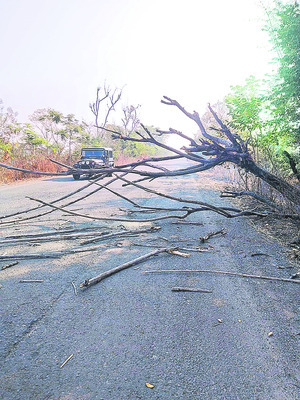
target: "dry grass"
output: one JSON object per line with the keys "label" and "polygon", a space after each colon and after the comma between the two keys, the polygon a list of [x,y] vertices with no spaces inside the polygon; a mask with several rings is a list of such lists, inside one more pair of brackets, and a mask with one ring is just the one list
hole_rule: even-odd
{"label": "dry grass", "polygon": [[[27,169],[31,170],[51,172],[59,172],[63,169],[50,161],[44,156],[38,156],[36,157],[22,157],[15,160],[6,159],[1,161],[2,163],[14,166],[14,167]],[[30,174],[3,168],[0,168],[0,183],[11,183],[17,181],[35,178],[35,180],[38,176],[34,174]],[[65,163],[65,160],[60,160],[58,160]]]}
{"label": "dry grass", "polygon": [[[16,167],[31,170],[49,172],[60,172],[64,170],[64,168],[60,167],[48,160],[47,155],[39,155],[35,157],[28,157],[23,156],[13,160],[8,157],[4,157],[0,161],[2,163]],[[30,179],[35,178],[35,179],[41,177],[34,174],[30,174],[11,170],[3,168],[0,168],[0,183],[12,183],[18,181]],[[121,154],[115,160],[117,165],[127,164],[129,163],[136,162],[137,158],[131,157]],[[55,159],[60,162],[68,164],[65,157],[56,157]],[[147,155],[137,157],[140,159],[147,158]]]}

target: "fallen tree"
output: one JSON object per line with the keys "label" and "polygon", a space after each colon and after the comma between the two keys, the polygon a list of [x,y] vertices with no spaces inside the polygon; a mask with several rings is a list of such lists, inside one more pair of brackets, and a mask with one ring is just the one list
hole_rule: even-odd
{"label": "fallen tree", "polygon": [[189,141],[190,145],[183,148],[184,152],[170,147],[158,141],[143,124],[144,133],[136,132],[140,138],[127,137],[116,131],[111,131],[114,139],[121,139],[125,141],[132,140],[130,141],[151,143],[176,153],[179,157],[183,157],[197,163],[196,165],[182,170],[154,172],[138,171],[139,175],[154,178],[162,176],[172,176],[188,174],[203,171],[228,162],[238,166],[258,177],[270,185],[286,198],[290,201],[298,206],[300,205],[300,189],[267,171],[256,164],[253,160],[248,148],[248,144],[243,141],[239,135],[233,134],[230,130],[220,119],[210,105],[208,106],[210,111],[218,124],[220,128],[213,130],[217,133],[213,135],[207,132],[197,112],[190,113],[183,108],[177,101],[165,96],[164,97],[163,104],[175,106],[190,119],[196,123],[200,130],[202,136],[198,142],[176,130],[171,128],[167,131],[158,130],[159,135],[175,134]]}
{"label": "fallen tree", "polygon": [[[196,140],[172,128],[167,131],[157,130],[156,134],[151,133],[145,126],[141,125],[142,129],[129,136],[117,131],[110,130],[105,127],[98,127],[112,133],[113,139],[147,143],[158,146],[172,153],[172,155],[153,157],[111,168],[88,170],[95,175],[92,180],[78,189],[51,201],[29,197],[40,205],[13,213],[0,216],[0,226],[25,223],[57,211],[70,215],[92,221],[111,221],[115,222],[148,223],[170,219],[183,223],[188,216],[201,212],[213,212],[225,218],[234,218],[244,216],[255,216],[261,218],[271,215],[278,217],[291,218],[299,221],[300,189],[269,173],[254,163],[248,145],[239,135],[233,134],[221,120],[209,105],[209,109],[220,127],[214,129],[212,134],[207,132],[197,112],[189,113],[175,100],[165,97],[163,103],[177,108],[196,123],[201,133],[200,139]],[[245,195],[254,197],[264,205],[264,210],[250,209],[213,205],[199,199],[181,198],[147,186],[153,179],[188,175],[211,169],[225,163],[232,163],[262,179],[274,188],[294,205],[295,214],[284,213],[283,209],[263,198],[249,192],[224,192],[223,197],[235,197]],[[75,229],[38,234],[34,233],[8,236],[2,238],[0,246],[13,246],[72,240],[81,245],[98,244],[87,248],[77,247],[67,250],[26,254],[18,251],[18,254],[0,256],[0,261],[5,262],[11,260],[15,262],[4,265],[3,270],[17,264],[15,260],[59,259],[65,256],[89,252],[101,252],[98,242],[112,240],[116,238],[134,237],[157,231],[161,227],[155,226],[132,230],[124,229],[114,232],[103,231],[89,225],[83,229]],[[78,213],[68,207],[97,194],[102,190],[106,190],[130,204],[130,209],[125,210],[128,215],[90,215],[90,213]],[[186,257],[190,255],[184,251],[204,252],[208,249],[196,247],[185,248],[181,245],[168,251],[160,242],[150,243],[142,243],[132,243],[133,246],[157,247],[159,249],[82,282],[80,287],[88,287],[115,273],[162,253],[169,253]],[[159,197],[175,202],[175,206],[160,206],[142,205],[128,196],[127,186],[146,192],[151,196]],[[66,168],[65,172],[51,173],[22,169],[23,172],[64,176],[76,174],[84,174],[85,170],[76,169],[71,166],[52,160],[61,167]],[[250,275],[226,271],[214,271],[202,270],[193,272],[209,273],[291,282],[291,279]],[[167,135],[177,135],[187,140],[189,144],[179,150],[166,145],[161,137]],[[168,161],[181,159],[189,160],[188,166],[178,169],[170,169]],[[213,236],[226,234],[225,230],[221,229],[199,237],[200,243],[204,243]],[[177,287],[174,291],[208,291],[193,288]],[[0,164],[0,167],[20,170],[11,166]],[[101,183],[105,177],[114,176]],[[161,273],[174,271],[161,270]],[[72,283],[74,289],[76,295],[76,286]],[[120,184],[116,190],[116,183]],[[148,216],[151,212],[155,216]],[[97,111],[95,107],[96,117],[97,122]],[[181,272],[190,272],[189,269]],[[133,219],[132,214],[137,214]]]}
{"label": "fallen tree", "polygon": [[[183,219],[195,212],[210,210],[228,218],[252,215],[263,217],[270,214],[278,216],[299,219],[300,195],[300,189],[264,170],[253,161],[247,142],[244,142],[240,136],[231,132],[229,128],[222,122],[210,105],[208,107],[219,127],[212,129],[213,133],[207,131],[202,122],[197,112],[189,113],[180,103],[164,95],[163,104],[175,107],[182,112],[185,116],[194,121],[200,130],[201,136],[197,141],[172,128],[167,131],[157,130],[155,134],[151,133],[148,128],[141,124],[142,131],[136,131],[132,136],[124,135],[121,131],[111,130],[103,126],[98,126],[97,109],[93,111],[96,118],[96,126],[107,131],[111,132],[113,139],[153,144],[170,152],[174,155],[147,158],[139,161],[110,168],[88,170],[95,176],[92,181],[78,190],[51,202],[46,202],[40,199],[31,199],[39,202],[40,206],[0,217],[1,223],[13,223],[35,218],[59,210],[84,218],[121,221],[125,221],[126,219],[113,217],[109,218],[100,217],[96,218],[90,215],[70,211],[66,208],[94,194],[103,189],[109,190],[117,196],[121,197],[133,205],[139,212],[166,213],[166,215],[149,218],[127,219],[133,222],[148,222],[171,218],[178,218]],[[284,197],[294,204],[296,214],[284,214],[282,210],[272,207],[263,213],[255,210],[242,210],[235,208],[218,207],[196,200],[176,198],[167,194],[152,190],[140,183],[163,177],[169,177],[186,175],[208,170],[224,163],[232,163],[262,179],[279,192]],[[124,185],[132,185],[142,190],[150,192],[158,196],[168,198],[175,201],[190,204],[182,207],[170,208],[143,207],[116,191],[111,190],[108,186],[115,181],[119,181]],[[187,140],[189,144],[179,150],[165,144],[160,138],[166,135],[177,135]],[[166,167],[166,160],[186,159],[191,162],[187,167],[173,170]],[[86,195],[61,205],[53,205],[70,197],[91,185],[96,185],[95,189]],[[85,171],[54,161],[68,170],[53,175],[63,175],[84,174]],[[98,182],[109,174],[114,174],[114,178],[102,185]],[[25,217],[6,221],[7,218],[26,213]],[[50,211],[39,212],[42,207],[51,207]],[[3,168],[18,169],[11,166],[0,164]],[[35,215],[28,217],[28,212],[39,211]],[[138,176],[134,181],[131,176]],[[45,176],[51,174],[44,171]],[[129,174],[128,180],[124,177]],[[35,173],[33,170],[28,173]],[[39,171],[39,175],[43,173]]]}

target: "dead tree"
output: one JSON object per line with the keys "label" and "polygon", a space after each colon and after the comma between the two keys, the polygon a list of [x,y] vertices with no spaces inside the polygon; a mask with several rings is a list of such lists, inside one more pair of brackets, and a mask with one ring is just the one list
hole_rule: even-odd
{"label": "dead tree", "polygon": [[95,117],[96,121],[97,134],[102,138],[105,131],[103,128],[105,128],[107,124],[110,113],[115,110],[116,105],[121,98],[122,93],[122,89],[118,90],[116,89],[112,91],[108,86],[104,85],[103,89],[99,87],[97,89],[95,102],[90,104],[89,106],[91,110]]}
{"label": "dead tree", "polygon": [[[242,210],[235,208],[218,207],[196,200],[176,198],[167,194],[151,190],[140,183],[162,177],[182,176],[203,171],[228,162],[233,163],[259,177],[276,189],[286,198],[299,207],[300,197],[300,190],[258,166],[253,160],[245,142],[237,135],[232,133],[209,105],[209,109],[217,123],[219,128],[214,128],[212,133],[207,132],[197,112],[189,113],[175,100],[166,97],[162,100],[162,104],[174,106],[195,122],[200,129],[201,137],[198,141],[172,128],[167,131],[157,130],[155,134],[151,133],[145,126],[141,124],[142,131],[136,131],[133,135],[127,136],[121,131],[112,130],[98,124],[99,108],[101,100],[97,90],[97,99],[91,108],[95,115],[98,128],[111,132],[114,139],[137,142],[150,143],[173,153],[173,155],[154,157],[127,164],[120,165],[112,168],[88,170],[94,175],[94,180],[90,183],[77,190],[49,203],[38,199],[32,199],[38,201],[40,205],[24,211],[0,217],[0,223],[15,223],[10,218],[17,215],[31,212],[36,210],[38,214],[18,220],[29,220],[59,210],[84,218],[95,219],[89,215],[68,211],[67,207],[103,189],[107,189],[110,184],[117,180],[124,185],[131,185],[165,198],[191,205],[180,208],[165,208],[143,207],[117,192],[113,193],[121,197],[142,212],[149,212],[168,213],[166,215],[149,218],[131,219],[127,220],[133,222],[138,221],[142,222],[163,220],[169,218],[178,218],[183,219],[194,213],[208,210],[220,214],[227,218],[242,216],[254,215],[262,217],[270,214],[293,218],[299,220],[300,216],[296,214],[290,215],[283,215],[281,210],[273,210],[269,212],[258,212],[254,210]],[[167,145],[160,140],[161,135],[179,135],[189,141],[189,145],[178,150]],[[161,162],[176,159],[186,159],[191,162],[187,167],[173,170],[167,168],[166,164]],[[97,187],[88,194],[64,204],[54,205],[93,184]],[[76,173],[83,174],[87,171],[73,168],[67,165],[59,163],[63,167],[68,168],[66,172],[61,174],[70,175]],[[99,180],[113,172],[114,178],[103,185],[99,185]],[[127,218],[104,218],[98,217],[97,219],[125,221]],[[135,181],[125,178],[127,174],[138,176]],[[47,207],[48,211],[39,212],[41,207]],[[2,167],[18,169],[7,165],[0,164]]]}
{"label": "dead tree", "polygon": [[[196,162],[196,165],[175,171],[162,171],[158,172],[138,171],[134,172],[146,178],[155,178],[163,176],[172,176],[188,174],[203,171],[228,162],[238,166],[260,178],[274,188],[287,199],[299,207],[300,203],[300,190],[282,179],[274,175],[257,165],[254,161],[248,149],[247,142],[244,142],[239,135],[233,134],[230,130],[220,119],[210,105],[208,107],[219,127],[214,129],[214,133],[208,133],[196,111],[192,113],[188,112],[179,102],[165,96],[161,102],[166,105],[174,106],[196,123],[200,130],[202,137],[197,141],[172,128],[167,131],[157,130],[158,135],[175,134],[188,140],[190,145],[178,150],[170,147],[161,142],[151,134],[147,128],[141,124],[144,133],[136,132],[137,137],[126,137],[120,132],[109,130],[112,134],[112,138],[128,141],[151,143],[177,154],[179,157],[183,157],[192,161]],[[119,169],[115,169],[114,172],[119,172]],[[122,172],[125,167],[123,166]]]}
{"label": "dead tree", "polygon": [[132,134],[135,130],[137,130],[140,124],[140,121],[137,114],[137,111],[140,106],[141,105],[135,106],[131,105],[129,106],[124,106],[122,110],[123,112],[122,124],[126,135],[128,136]]}

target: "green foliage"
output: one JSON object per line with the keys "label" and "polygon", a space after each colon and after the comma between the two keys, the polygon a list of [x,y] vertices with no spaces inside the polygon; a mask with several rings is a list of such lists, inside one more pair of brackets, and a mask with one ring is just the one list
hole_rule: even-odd
{"label": "green foliage", "polygon": [[250,76],[246,81],[245,86],[238,86],[231,87],[231,92],[225,99],[231,118],[231,126],[240,132],[244,133],[248,136],[255,132],[258,133],[262,132],[263,126],[263,121],[261,116],[263,109],[263,104],[264,98],[261,92],[261,88],[260,83],[254,76]]}
{"label": "green foliage", "polygon": [[25,144],[29,144],[31,146],[35,148],[41,146],[48,146],[49,148],[49,143],[42,137],[34,132],[31,128],[28,124],[24,130],[24,139],[23,139]]}
{"label": "green foliage", "polygon": [[278,130],[283,130],[285,134],[296,141],[300,141],[300,57],[300,10],[299,3],[295,2],[291,4],[284,4],[279,1],[275,1],[276,7],[268,13],[268,23],[264,30],[268,31],[272,45],[277,54],[274,60],[278,66],[276,74],[269,81],[269,93],[270,109],[273,119],[273,125],[276,125]]}
{"label": "green foliage", "polygon": [[251,146],[259,146],[259,152],[264,154],[272,163],[284,171],[289,163],[283,151],[288,151],[299,163],[300,118],[300,21],[299,4],[296,2],[292,4],[284,4],[279,1],[275,1],[275,7],[270,11],[266,11],[268,18],[268,26],[264,29],[269,32],[271,42],[276,53],[274,60],[277,70],[272,76],[267,76],[264,81],[259,81],[252,76],[247,79],[244,85],[231,87],[231,92],[225,99],[231,119],[230,125],[250,141]]}

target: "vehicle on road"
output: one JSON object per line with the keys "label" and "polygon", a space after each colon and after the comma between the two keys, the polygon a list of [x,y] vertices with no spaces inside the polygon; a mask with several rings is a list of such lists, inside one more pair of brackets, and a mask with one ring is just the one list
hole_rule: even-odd
{"label": "vehicle on road", "polygon": [[86,170],[87,173],[81,174],[74,172],[73,175],[74,180],[79,180],[81,175],[86,175],[90,177],[95,174],[88,171],[94,169],[101,169],[114,167],[113,152],[111,148],[101,147],[91,147],[89,148],[81,148],[81,159],[73,164],[73,168],[84,170]]}

